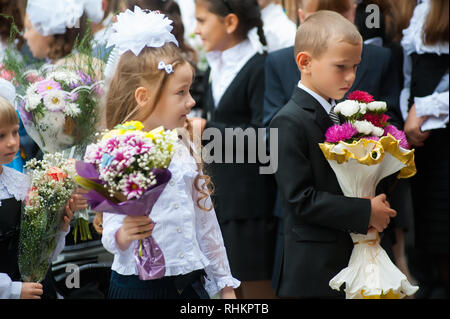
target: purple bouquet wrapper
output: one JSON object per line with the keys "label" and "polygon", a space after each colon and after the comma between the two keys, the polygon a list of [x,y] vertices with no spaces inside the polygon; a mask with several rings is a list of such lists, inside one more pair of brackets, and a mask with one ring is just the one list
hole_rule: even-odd
{"label": "purple bouquet wrapper", "polygon": [[[101,194],[94,190],[91,190],[84,196],[93,211],[121,214],[129,216],[149,216],[154,205],[171,178],[172,174],[168,169],[153,169],[152,171],[156,178],[157,183],[144,193],[140,199],[115,203]],[[136,260],[140,280],[149,280],[161,278],[165,275],[165,262],[163,253],[159,246],[152,236],[143,239],[135,249],[134,253]],[[93,164],[77,161],[76,166],[77,173],[82,177],[101,184],[98,172]]]}

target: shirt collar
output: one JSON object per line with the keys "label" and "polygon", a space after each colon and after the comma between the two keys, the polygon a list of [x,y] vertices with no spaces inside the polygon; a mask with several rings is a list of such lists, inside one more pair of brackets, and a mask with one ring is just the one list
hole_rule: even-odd
{"label": "shirt collar", "polygon": [[329,114],[331,110],[336,104],[335,100],[333,99],[331,99],[331,103],[326,100],[321,96],[305,86],[301,81],[298,83],[298,87],[313,96],[322,106],[328,114]]}
{"label": "shirt collar", "polygon": [[240,64],[238,63],[244,59],[242,58],[249,55],[254,56],[252,55],[256,54],[256,51],[253,47],[248,39],[246,39],[233,47],[226,50],[222,52],[220,51],[213,51],[206,54],[206,57],[211,68],[214,69],[218,67],[220,68],[226,65],[233,65]]}

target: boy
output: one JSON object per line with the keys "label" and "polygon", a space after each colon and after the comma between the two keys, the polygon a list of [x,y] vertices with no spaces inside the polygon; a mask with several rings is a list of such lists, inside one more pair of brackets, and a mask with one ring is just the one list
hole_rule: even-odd
{"label": "boy", "polygon": [[332,290],[328,284],[330,279],[347,266],[353,246],[349,232],[366,234],[371,226],[381,233],[388,225],[391,217],[396,216],[396,211],[391,209],[384,193],[372,199],[348,198],[343,195],[335,175],[321,151],[318,144],[325,140],[325,132],[333,123],[329,114],[336,100],[342,99],[355,80],[356,69],[361,60],[362,38],[354,25],[339,14],[331,11],[320,11],[307,18],[297,32],[295,46],[296,63],[301,73],[301,81],[295,89],[291,100],[277,113],[269,127],[278,129],[278,145],[279,153],[270,156],[278,156],[279,168],[275,175],[282,196],[285,215],[283,262],[277,295],[284,297],[316,298],[321,297],[344,297],[344,293]]}

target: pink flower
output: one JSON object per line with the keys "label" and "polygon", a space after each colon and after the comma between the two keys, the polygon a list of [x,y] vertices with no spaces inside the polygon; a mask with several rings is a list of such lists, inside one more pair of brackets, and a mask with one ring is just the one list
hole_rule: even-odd
{"label": "pink flower", "polygon": [[405,149],[410,149],[410,146],[407,140],[406,136],[404,132],[398,129],[394,126],[393,125],[389,125],[385,128],[384,135],[384,136],[388,136],[386,135],[391,134],[395,139],[400,141],[399,145]]}
{"label": "pink flower", "polygon": [[364,91],[353,91],[347,96],[347,100],[355,100],[364,103],[369,103],[374,101],[374,100],[373,96],[368,93]]}
{"label": "pink flower", "polygon": [[142,177],[135,173],[133,173],[128,176],[124,184],[125,184],[122,188],[123,195],[124,194],[127,198],[127,200],[130,200],[134,198],[139,199],[145,191],[145,189],[144,189],[140,186],[142,182]]}
{"label": "pink flower", "polygon": [[45,80],[45,78],[36,73],[30,73],[26,75],[26,80],[31,83],[39,82]]}
{"label": "pink flower", "polygon": [[325,135],[326,139],[326,142],[334,143],[338,143],[341,141],[346,141],[352,138],[359,133],[358,132],[357,130],[350,122],[347,122],[341,125],[335,125],[329,128],[326,133]]}
{"label": "pink flower", "polygon": [[58,82],[51,80],[45,80],[37,83],[36,88],[38,93],[44,96],[46,95],[45,93],[52,90],[61,90],[61,86]]}
{"label": "pink flower", "polygon": [[379,141],[379,137],[375,136],[365,136],[364,139],[368,140]]}

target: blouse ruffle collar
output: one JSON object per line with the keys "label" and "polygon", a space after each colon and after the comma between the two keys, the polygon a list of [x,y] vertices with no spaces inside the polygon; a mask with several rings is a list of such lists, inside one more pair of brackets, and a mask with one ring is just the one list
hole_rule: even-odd
{"label": "blouse ruffle collar", "polygon": [[27,194],[30,186],[30,181],[28,176],[19,172],[14,169],[4,166],[3,167],[3,171],[0,175],[0,207],[1,205],[1,199],[7,199],[13,197],[17,200],[21,201],[25,200]]}

